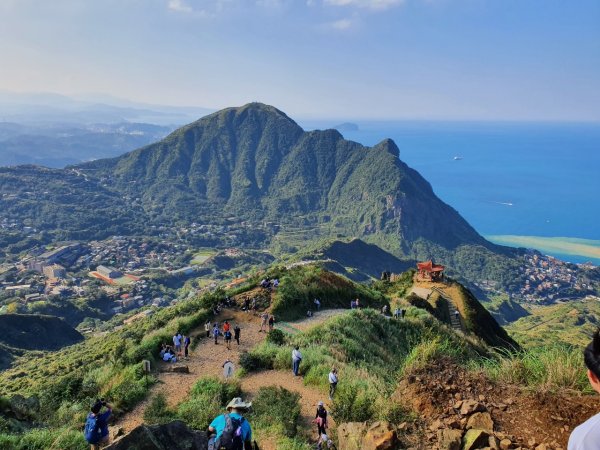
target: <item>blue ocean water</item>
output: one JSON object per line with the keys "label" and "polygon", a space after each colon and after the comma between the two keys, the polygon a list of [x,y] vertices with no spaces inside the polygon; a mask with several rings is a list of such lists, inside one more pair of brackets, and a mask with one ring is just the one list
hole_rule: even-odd
{"label": "blue ocean water", "polygon": [[[373,145],[385,138],[393,138],[400,150],[400,158],[423,175],[432,185],[437,195],[457,210],[483,235],[519,235],[553,237],[569,237],[600,240],[600,124],[557,123],[469,122],[431,122],[406,121],[402,122],[357,122],[358,131],[341,131],[345,138],[367,145]],[[332,127],[334,123],[305,123],[307,129]],[[592,258],[565,256],[567,260],[583,262]]]}

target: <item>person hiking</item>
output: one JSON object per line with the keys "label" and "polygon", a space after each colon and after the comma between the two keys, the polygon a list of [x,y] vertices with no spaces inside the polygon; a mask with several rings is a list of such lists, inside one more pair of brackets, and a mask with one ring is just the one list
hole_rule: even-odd
{"label": "person hiking", "polygon": [[328,378],[330,386],[329,395],[329,399],[332,400],[336,390],[338,381],[337,369],[333,366],[329,374]]}
{"label": "person hiking", "polygon": [[274,324],[275,320],[274,315],[270,315],[269,320],[268,318],[269,331],[272,331],[274,327]]}
{"label": "person hiking", "polygon": [[359,298],[356,298],[355,303],[355,308],[358,309],[360,308],[360,305]]}
{"label": "person hiking", "polygon": [[246,313],[248,313],[250,310],[250,300],[247,296],[244,300],[244,304],[243,308]]}
{"label": "person hiking", "polygon": [[215,323],[213,328],[213,332],[214,342],[216,346],[218,343],[218,339],[220,332],[219,327],[217,323]]}
{"label": "person hiking", "polygon": [[317,450],[321,450],[334,449],[336,448],[334,443],[333,442],[329,437],[327,434],[321,434],[318,441],[316,446]]}
{"label": "person hiking", "polygon": [[292,352],[292,369],[295,377],[299,375],[299,366],[302,359],[302,355],[300,351],[299,350],[299,346],[295,346],[294,350]]}
{"label": "person hiking", "polygon": [[181,335],[178,333],[176,333],[173,337],[174,350],[176,355],[179,356],[181,352]]}
{"label": "person hiking", "polygon": [[229,329],[223,333],[225,342],[228,350],[230,350],[231,349],[230,344],[231,346],[232,335],[231,331]]}
{"label": "person hiking", "polygon": [[317,428],[318,436],[321,436],[322,434],[326,434],[326,428],[328,427],[327,418],[327,412],[322,401],[319,401],[314,422],[317,424]]}
{"label": "person hiking", "polygon": [[[109,439],[108,420],[112,413],[112,406],[103,399],[97,399],[91,407],[91,412],[87,415],[84,431],[84,437],[91,447],[91,450],[99,450],[102,446],[107,444]],[[103,406],[106,410],[101,413]]]}
{"label": "person hiking", "polygon": [[[568,450],[596,450],[600,449],[600,412],[575,428],[570,435],[568,443]],[[593,390],[600,394],[600,327],[594,334],[592,340],[584,350],[584,360],[587,371],[587,378]]]}
{"label": "person hiking", "polygon": [[400,317],[401,312],[399,311],[401,311],[399,307],[397,305],[394,310],[394,317],[395,319],[399,319]]}
{"label": "person hiking", "polygon": [[389,308],[387,304],[382,307],[382,314],[385,316],[389,315],[388,314]]}
{"label": "person hiking", "polygon": [[217,416],[210,424],[208,428],[209,435],[208,450],[219,450],[223,449],[230,450],[252,450],[252,430],[250,425],[243,415],[251,406],[251,402],[243,402],[241,398],[236,397],[228,404],[226,408],[228,412]]}
{"label": "person hiking", "polygon": [[406,313],[406,309],[402,308],[400,311],[400,316],[402,320],[404,320]]}
{"label": "person hiking", "polygon": [[206,333],[206,337],[208,338],[210,337],[211,325],[210,321],[206,321],[204,327]]}
{"label": "person hiking", "polygon": [[321,304],[321,301],[317,298],[315,298],[313,303],[314,303],[317,312],[321,311],[320,310]]}
{"label": "person hiking", "polygon": [[259,332],[267,331],[267,324],[269,319],[269,315],[266,311],[260,316],[261,318],[261,326]]}
{"label": "person hiking", "polygon": [[240,334],[241,330],[238,324],[236,324],[234,328],[234,337],[239,347],[240,343]]}
{"label": "person hiking", "polygon": [[226,320],[225,319],[223,326],[223,331],[224,333],[230,330],[230,325],[228,321]]}
{"label": "person hiking", "polygon": [[188,336],[184,335],[184,340],[183,338],[184,346],[184,355],[185,359],[188,359],[189,355],[189,347],[191,343],[191,339],[189,335]]}

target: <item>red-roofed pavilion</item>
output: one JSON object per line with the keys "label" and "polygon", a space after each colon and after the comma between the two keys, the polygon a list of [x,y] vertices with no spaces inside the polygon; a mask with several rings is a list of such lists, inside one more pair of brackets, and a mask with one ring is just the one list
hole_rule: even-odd
{"label": "red-roofed pavilion", "polygon": [[443,280],[445,267],[442,265],[434,264],[432,260],[430,260],[425,262],[417,263],[418,275],[421,280],[438,281]]}

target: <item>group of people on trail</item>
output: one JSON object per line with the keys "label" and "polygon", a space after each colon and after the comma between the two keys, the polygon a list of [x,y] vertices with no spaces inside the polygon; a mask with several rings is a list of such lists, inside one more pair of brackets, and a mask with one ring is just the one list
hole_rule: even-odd
{"label": "group of people on trail", "polygon": [[275,320],[274,315],[270,314],[266,311],[265,311],[260,316],[261,320],[261,324],[259,332],[263,332],[272,331],[274,327]]}
{"label": "group of people on trail", "polygon": [[189,347],[191,343],[191,338],[187,335],[182,335],[178,332],[172,337],[173,346],[165,344],[166,343],[161,344],[159,355],[162,360],[166,362],[176,362],[183,357],[183,358],[188,359],[189,357]]}
{"label": "group of people on trail", "polygon": [[405,318],[406,313],[406,309],[396,306],[395,310],[394,311],[394,318],[402,320]]}
{"label": "group of people on trail", "polygon": [[270,290],[273,288],[277,288],[279,285],[279,279],[275,279],[271,280],[268,276],[267,278],[262,279],[259,285],[262,288]]}
{"label": "group of people on trail", "polygon": [[254,296],[251,300],[249,297],[245,297],[243,301],[243,303],[242,310],[248,313],[251,311],[255,311],[257,308],[257,300]]}
{"label": "group of people on trail", "polygon": [[[218,345],[219,336],[223,336],[227,349],[231,350],[231,342],[233,337],[237,343],[239,347],[240,343],[240,339],[241,329],[237,323],[233,329],[233,334],[229,321],[225,320],[221,328],[216,321],[212,326],[212,333],[214,340],[215,345]],[[210,337],[211,329],[211,324],[209,320],[205,324],[206,337]]]}
{"label": "group of people on trail", "polygon": [[360,307],[360,303],[359,298],[354,299],[356,300],[351,300],[350,304],[350,308],[353,309],[359,309]]}

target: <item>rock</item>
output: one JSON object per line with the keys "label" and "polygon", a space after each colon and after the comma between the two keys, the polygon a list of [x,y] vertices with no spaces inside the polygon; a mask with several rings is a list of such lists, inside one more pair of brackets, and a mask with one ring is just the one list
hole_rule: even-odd
{"label": "rock", "polygon": [[494,423],[489,412],[477,412],[470,416],[467,422],[466,429],[478,429],[486,431],[489,433],[493,432]]}
{"label": "rock", "polygon": [[25,420],[35,418],[40,408],[39,400],[34,396],[26,398],[21,395],[15,395],[9,399],[10,409],[14,415],[15,418],[19,420]]}
{"label": "rock", "polygon": [[110,432],[112,442],[113,441],[117,438],[124,435],[125,433],[123,428],[121,427],[111,427]]}
{"label": "rock", "polygon": [[467,431],[463,438],[462,443],[463,445],[462,450],[474,450],[483,447],[487,446],[489,442],[489,436],[487,432],[483,430],[472,429]]}
{"label": "rock", "polygon": [[190,373],[189,371],[189,367],[186,365],[174,365],[176,366],[171,366],[169,369],[170,372],[177,373]]}
{"label": "rock", "polygon": [[508,439],[502,439],[499,445],[501,450],[508,450],[512,448],[513,447],[512,442]]}
{"label": "rock", "polygon": [[462,441],[462,431],[458,430],[450,429],[442,429],[437,431],[439,450],[460,450]]}
{"label": "rock", "polygon": [[461,429],[462,428],[461,423],[460,421],[456,419],[454,419],[447,421],[447,423],[446,423],[449,428],[457,429]]}
{"label": "rock", "polygon": [[544,445],[543,443],[535,447],[535,450],[549,450],[549,448],[545,443]]}
{"label": "rock", "polygon": [[396,448],[398,441],[397,435],[395,429],[387,422],[380,421],[382,422],[376,422],[368,428],[367,432],[362,441],[362,445],[361,449],[368,450],[391,450]]}
{"label": "rock", "polygon": [[491,450],[499,450],[499,443],[496,437],[494,436],[490,436],[488,441],[488,445]]}
{"label": "rock", "polygon": [[431,424],[429,428],[431,431],[435,431],[441,428],[442,428],[443,425],[441,421],[440,420],[436,420]]}
{"label": "rock", "polygon": [[460,410],[460,414],[463,415],[469,415],[476,412],[481,412],[486,411],[486,408],[480,403],[473,400],[467,400],[462,403]]}
{"label": "rock", "polygon": [[338,440],[338,450],[360,450],[362,439],[366,431],[366,424],[362,422],[349,422],[345,423],[339,424],[337,428]]}
{"label": "rock", "polygon": [[167,448],[171,450],[205,450],[208,445],[208,438],[205,432],[191,430],[181,421],[175,421],[162,425],[143,425],[139,426],[104,449],[106,450],[162,450]]}

